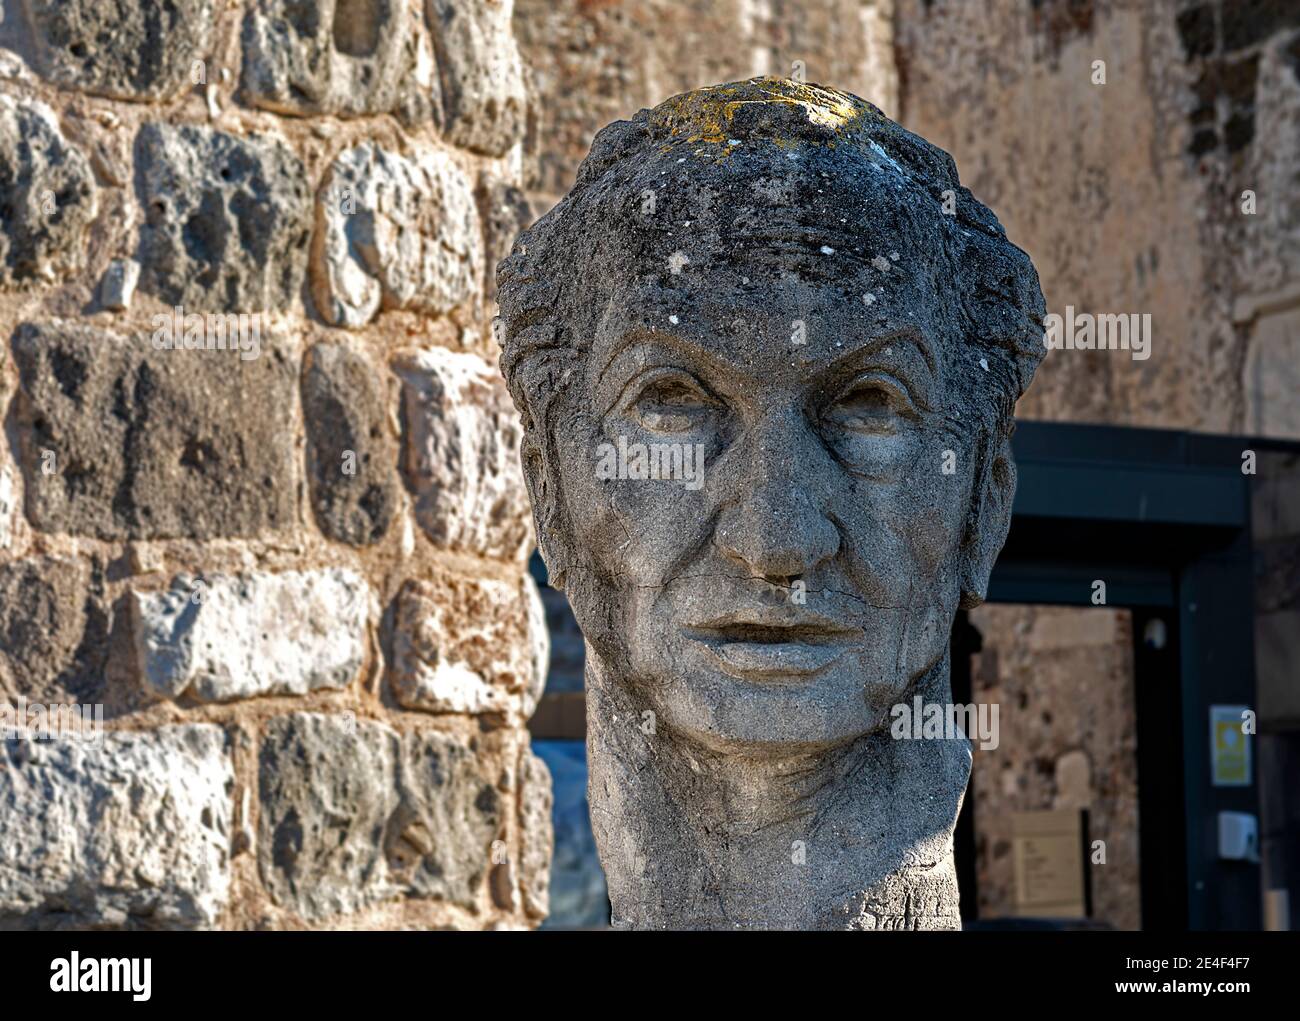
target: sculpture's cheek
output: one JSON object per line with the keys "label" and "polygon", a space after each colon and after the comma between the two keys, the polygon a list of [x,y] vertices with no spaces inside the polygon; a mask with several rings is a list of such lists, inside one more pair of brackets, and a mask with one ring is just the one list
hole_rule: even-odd
{"label": "sculpture's cheek", "polygon": [[858,660],[866,703],[874,724],[879,725],[891,707],[904,697],[913,680],[935,664],[945,653],[960,594],[956,560],[965,520],[966,485],[960,479],[952,484],[960,495],[955,499],[941,499],[941,494],[920,486],[874,486],[864,497],[845,558],[853,588],[867,601],[860,616],[867,639]]}
{"label": "sculpture's cheek", "polygon": [[618,532],[618,541],[606,549],[604,559],[609,570],[616,571],[632,584],[641,587],[661,587],[701,563],[701,558],[708,557],[713,526],[707,498],[670,482],[623,482],[607,484],[604,491],[606,500],[602,514]]}
{"label": "sculpture's cheek", "polygon": [[672,577],[675,566],[707,544],[709,523],[708,494],[709,447],[692,439],[674,442],[645,432],[604,429],[592,422],[559,437],[559,459],[563,470],[562,509],[567,529],[574,539],[574,559],[608,579],[640,586],[661,585]]}
{"label": "sculpture's cheek", "polygon": [[963,492],[959,501],[924,507],[909,515],[903,523],[904,540],[912,554],[916,572],[929,581],[935,579],[956,557],[966,519],[967,495]]}

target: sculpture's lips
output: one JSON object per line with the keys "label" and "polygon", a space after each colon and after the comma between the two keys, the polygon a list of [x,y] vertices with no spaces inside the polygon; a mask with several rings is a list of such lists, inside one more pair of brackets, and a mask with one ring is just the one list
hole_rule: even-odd
{"label": "sculpture's lips", "polygon": [[823,670],[861,641],[861,632],[816,614],[737,614],[733,613],[686,629],[687,635],[701,644],[728,674],[739,677],[775,678],[811,675]]}

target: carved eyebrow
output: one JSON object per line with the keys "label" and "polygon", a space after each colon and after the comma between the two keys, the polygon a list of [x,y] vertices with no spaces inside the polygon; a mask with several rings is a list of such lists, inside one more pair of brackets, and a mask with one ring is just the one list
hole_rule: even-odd
{"label": "carved eyebrow", "polygon": [[877,354],[882,349],[901,342],[910,344],[918,350],[932,376],[937,376],[938,372],[936,358],[932,347],[925,335],[918,327],[908,324],[873,338],[862,345],[847,351],[829,364],[824,371],[833,373],[856,360]]}
{"label": "carved eyebrow", "polygon": [[[930,412],[934,406],[932,391],[935,374],[933,353],[922,332],[909,325],[874,339],[862,346],[847,352],[833,361],[818,372],[814,391],[822,394],[837,390],[838,378],[860,370],[860,363],[870,363],[886,349],[903,344],[919,352],[929,379],[919,378],[916,372],[905,373],[900,381],[920,408]],[[901,355],[905,360],[912,361],[905,355]]]}
{"label": "carved eyebrow", "polygon": [[692,343],[687,337],[675,332],[653,329],[647,326],[638,325],[628,328],[612,347],[596,374],[596,380],[602,381],[613,364],[631,347],[637,345],[667,349],[690,358],[707,362],[712,367],[723,372],[734,373],[740,370],[739,366],[720,358],[708,349]]}

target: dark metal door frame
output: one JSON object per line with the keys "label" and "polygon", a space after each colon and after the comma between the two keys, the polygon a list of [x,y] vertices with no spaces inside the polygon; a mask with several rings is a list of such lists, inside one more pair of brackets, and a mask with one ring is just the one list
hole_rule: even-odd
{"label": "dark metal door frame", "polygon": [[1256,929],[1260,927],[1259,865],[1217,858],[1217,818],[1220,811],[1258,812],[1257,787],[1211,786],[1209,706],[1219,704],[1255,706],[1253,575],[1250,532],[1250,478],[1242,473],[1242,452],[1252,447],[1249,439],[1167,431],[1024,421],[1012,441],[1020,477],[1010,535],[990,583],[989,602],[1093,606],[1093,580],[1106,581],[1106,605],[1134,610],[1135,643],[1141,645],[1142,626],[1152,614],[1165,614],[1171,655],[1159,662],[1136,648],[1134,662],[1144,689],[1138,700],[1140,842],[1144,928]]}

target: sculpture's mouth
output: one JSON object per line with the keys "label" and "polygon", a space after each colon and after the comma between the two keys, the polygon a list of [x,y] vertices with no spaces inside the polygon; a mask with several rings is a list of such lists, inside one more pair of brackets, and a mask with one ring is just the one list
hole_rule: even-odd
{"label": "sculpture's mouth", "polygon": [[824,670],[862,640],[862,632],[820,615],[803,613],[787,615],[733,613],[686,628],[686,635],[702,645],[727,674],[745,678],[784,678],[812,675]]}

